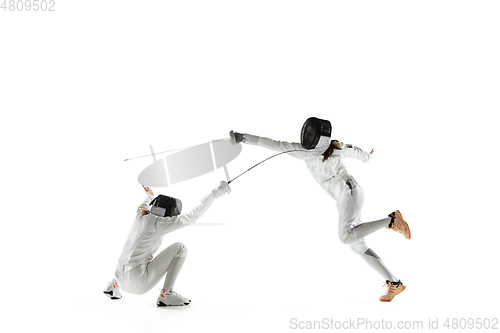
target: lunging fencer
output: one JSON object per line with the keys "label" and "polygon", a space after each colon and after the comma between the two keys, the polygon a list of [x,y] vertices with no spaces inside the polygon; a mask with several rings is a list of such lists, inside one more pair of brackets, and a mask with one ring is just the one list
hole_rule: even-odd
{"label": "lunging fencer", "polygon": [[376,221],[361,223],[361,212],[364,201],[364,190],[348,172],[341,160],[345,158],[355,158],[365,162],[369,161],[374,150],[369,153],[355,146],[331,139],[331,124],[328,120],[324,120],[313,117],[306,120],[301,131],[301,143],[291,143],[248,134],[235,133],[231,132],[233,144],[241,142],[260,146],[278,152],[292,151],[288,155],[301,159],[314,179],[336,202],[338,213],[338,235],[341,242],[346,244],[385,279],[387,287],[386,294],[380,297],[380,301],[391,301],[395,296],[403,291],[406,287],[396,276],[392,274],[376,253],[367,246],[364,238],[374,232],[383,228],[387,228],[401,233],[406,239],[410,239],[411,235],[409,227],[398,210],[391,213],[385,218]]}
{"label": "lunging fencer", "polygon": [[122,299],[122,290],[132,294],[144,294],[150,290],[166,275],[161,293],[157,300],[157,306],[181,306],[190,304],[191,300],[177,293],[173,290],[175,282],[187,256],[187,249],[185,245],[178,242],[169,246],[153,258],[153,256],[162,244],[163,239],[166,234],[195,222],[205,213],[216,199],[231,191],[227,181],[222,181],[210,194],[201,199],[201,203],[187,214],[181,214],[182,202],[178,199],[166,196],[160,195],[153,199],[154,193],[149,187],[143,187],[147,194],[146,198],[138,208],[135,219],[118,261],[114,277],[103,292],[112,299]]}

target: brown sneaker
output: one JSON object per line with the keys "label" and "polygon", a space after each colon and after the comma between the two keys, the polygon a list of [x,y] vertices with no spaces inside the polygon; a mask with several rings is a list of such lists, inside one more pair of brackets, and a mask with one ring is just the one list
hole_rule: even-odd
{"label": "brown sneaker", "polygon": [[411,234],[410,229],[407,223],[403,220],[402,215],[399,210],[396,210],[396,211],[388,215],[388,216],[392,218],[391,222],[387,228],[395,231],[400,233],[407,239],[411,239]]}
{"label": "brown sneaker", "polygon": [[382,295],[379,299],[380,301],[389,302],[397,295],[403,291],[404,289],[405,291],[406,286],[401,283],[401,281],[396,282],[392,282],[387,280],[384,286],[387,286],[387,290],[385,295]]}

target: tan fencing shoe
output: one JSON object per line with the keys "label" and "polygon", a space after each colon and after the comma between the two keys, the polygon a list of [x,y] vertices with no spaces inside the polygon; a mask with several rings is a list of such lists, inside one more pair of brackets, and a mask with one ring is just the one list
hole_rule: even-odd
{"label": "tan fencing shoe", "polygon": [[400,233],[407,239],[411,239],[411,234],[410,229],[408,225],[403,219],[402,215],[399,210],[396,210],[396,211],[388,215],[388,216],[392,218],[391,222],[387,228],[395,231]]}
{"label": "tan fencing shoe", "polygon": [[396,282],[392,282],[387,280],[384,286],[387,286],[387,290],[385,295],[382,295],[379,299],[380,301],[389,302],[397,295],[403,291],[404,289],[405,291],[406,286],[401,283],[401,281]]}

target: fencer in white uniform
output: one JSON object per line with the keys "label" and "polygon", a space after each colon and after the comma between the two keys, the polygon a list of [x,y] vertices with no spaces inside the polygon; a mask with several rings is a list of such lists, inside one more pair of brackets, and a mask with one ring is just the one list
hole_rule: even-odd
{"label": "fencer in white uniform", "polygon": [[112,299],[120,299],[123,291],[134,294],[144,294],[150,290],[166,275],[162,291],[157,300],[157,306],[182,305],[188,305],[191,301],[187,298],[177,293],[173,289],[175,282],[187,255],[187,249],[185,245],[179,242],[170,245],[153,258],[153,256],[161,245],[166,234],[196,222],[209,208],[216,199],[231,191],[227,182],[223,181],[210,194],[201,199],[201,203],[187,214],[181,214],[180,200],[159,195],[158,198],[164,197],[174,203],[170,206],[162,205],[151,206],[154,193],[149,187],[143,187],[148,195],[138,208],[135,219],[117,264],[114,277],[103,292]]}
{"label": "fencer in white uniform", "polygon": [[[316,118],[309,118],[303,126],[301,143],[291,143],[248,134],[235,133],[236,141],[260,146],[278,152],[292,151],[286,154],[299,159],[304,162],[309,172],[323,190],[335,200],[338,212],[338,236],[341,242],[347,245],[386,280],[387,288],[387,293],[380,298],[381,301],[390,301],[406,287],[392,274],[375,252],[367,246],[364,238],[375,231],[386,227],[402,233],[408,240],[411,236],[409,228],[398,210],[393,212],[386,218],[377,221],[361,223],[361,212],[364,201],[364,190],[348,172],[341,160],[345,158],[353,158],[366,162],[370,161],[372,155],[358,147],[330,139],[331,127],[328,121],[320,120]],[[309,137],[309,143],[305,144],[308,135],[316,136],[316,140],[312,145]],[[314,119],[312,128],[307,126],[310,119]],[[327,129],[322,129],[323,124]]]}

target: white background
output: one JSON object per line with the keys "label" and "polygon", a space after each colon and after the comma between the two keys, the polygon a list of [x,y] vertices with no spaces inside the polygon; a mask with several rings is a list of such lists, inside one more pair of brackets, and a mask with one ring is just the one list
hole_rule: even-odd
{"label": "white background", "polygon": [[[291,331],[291,320],[305,321],[337,320],[422,321],[426,329],[430,318],[442,325],[447,318],[498,318],[498,174],[498,123],[500,76],[500,4],[495,1],[360,1],[66,1],[56,0],[55,12],[0,12],[0,67],[2,238],[2,318],[9,331],[91,332],[96,331],[278,332]],[[303,121],[312,115],[332,121],[334,138],[375,152],[370,164],[348,159],[344,163],[365,190],[364,221],[379,219],[398,208],[411,226],[412,240],[384,228],[366,241],[408,288],[391,303],[378,302],[384,280],[337,239],[337,213],[334,201],[318,187],[301,162],[283,155],[260,165],[231,184],[233,193],[218,200],[197,225],[166,235],[163,247],[179,240],[188,246],[189,254],[175,288],[194,301],[189,307],[157,308],[155,304],[161,284],[143,296],[125,294],[121,301],[111,301],[101,293],[110,278],[137,207],[145,195],[136,177],[153,159],[122,160],[149,153],[149,144],[158,152],[227,137],[229,130],[297,142]],[[155,192],[182,198],[186,211],[226,177],[221,169],[210,174],[167,188],[154,188]],[[245,145],[239,157],[227,166],[232,178],[273,153],[268,150]]]}

